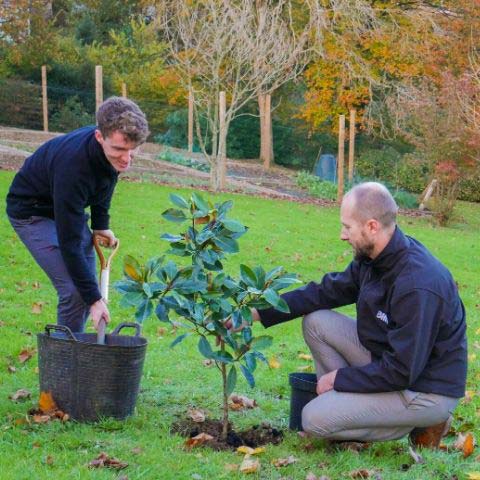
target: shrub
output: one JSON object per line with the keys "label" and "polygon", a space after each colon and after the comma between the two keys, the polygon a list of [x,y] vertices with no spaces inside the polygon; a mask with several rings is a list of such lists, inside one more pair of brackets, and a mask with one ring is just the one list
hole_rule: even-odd
{"label": "shrub", "polygon": [[226,274],[222,263],[225,257],[239,250],[237,239],[247,232],[247,228],[238,221],[227,218],[227,214],[233,205],[231,201],[213,205],[194,192],[189,201],[177,195],[169,196],[176,208],[169,208],[161,215],[167,220],[177,223],[187,223],[186,230],[179,234],[166,234],[160,237],[170,243],[170,254],[189,259],[189,264],[181,266],[171,261],[165,261],[165,256],[152,259],[142,266],[132,257],[125,257],[124,268],[126,279],[116,283],[117,290],[123,295],[122,304],[136,306],[136,320],[142,322],[154,312],[161,322],[170,322],[172,312],[188,321],[190,325],[187,332],[177,337],[171,345],[173,347],[189,335],[196,335],[198,339],[198,351],[208,359],[214,361],[222,376],[223,400],[223,437],[226,438],[228,429],[228,398],[237,383],[237,365],[250,386],[255,386],[254,373],[258,360],[268,363],[261,350],[270,345],[272,339],[268,336],[253,337],[251,307],[264,308],[271,306],[288,313],[288,306],[278,293],[282,289],[296,283],[296,276],[284,273],[281,266],[267,272],[260,266],[251,267],[241,264],[239,279]]}
{"label": "shrub", "polygon": [[337,188],[336,184],[328,181],[325,181],[305,171],[301,171],[297,173],[296,180],[297,185],[307,190],[309,194],[315,197],[324,199],[333,200],[337,199]]}
{"label": "shrub", "polygon": [[55,131],[64,132],[76,129],[87,125],[91,125],[95,124],[95,119],[94,115],[89,113],[83,109],[83,105],[77,96],[73,96],[68,98],[63,106],[60,110],[53,114],[49,123],[51,130]]}
{"label": "shrub", "polygon": [[178,153],[173,152],[168,148],[159,154],[158,158],[162,160],[181,165],[201,171],[208,172],[210,171],[210,165],[196,160],[192,158],[185,157]]}

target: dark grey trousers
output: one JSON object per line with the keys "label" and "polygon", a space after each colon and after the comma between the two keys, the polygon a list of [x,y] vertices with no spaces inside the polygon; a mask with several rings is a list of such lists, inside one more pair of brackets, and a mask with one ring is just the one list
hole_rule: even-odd
{"label": "dark grey trousers", "polygon": [[[351,393],[332,390],[318,396],[304,407],[302,414],[303,429],[315,436],[335,440],[380,441],[397,439],[406,435],[415,427],[425,427],[437,424],[447,419],[458,403],[458,399],[440,395],[407,390],[377,393]],[[371,361],[371,353],[361,345],[357,333],[355,320],[340,313],[328,310],[319,310],[304,317],[303,324],[304,338],[312,353],[318,377],[333,370],[348,366],[363,366]]]}
{"label": "dark grey trousers", "polygon": [[[45,217],[33,216],[27,219],[9,219],[12,226],[35,260],[47,275],[55,288],[58,296],[57,315],[57,324],[68,326],[73,332],[82,332],[89,314],[89,306],[83,301],[68,272],[59,248],[55,221]],[[92,233],[85,222],[81,247],[83,250],[93,274],[95,274],[95,256],[93,250]]]}

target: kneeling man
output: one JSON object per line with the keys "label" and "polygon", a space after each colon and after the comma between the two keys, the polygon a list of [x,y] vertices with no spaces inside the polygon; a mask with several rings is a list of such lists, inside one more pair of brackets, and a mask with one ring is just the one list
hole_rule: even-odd
{"label": "kneeling man", "polygon": [[[288,314],[271,309],[253,312],[266,328],[303,315],[303,335],[315,361],[317,376],[317,397],[305,406],[302,417],[304,431],[318,437],[334,440],[379,441],[397,439],[409,434],[412,445],[437,447],[448,430],[453,410],[465,392],[467,357],[465,311],[452,275],[421,243],[403,233],[396,224],[397,205],[388,190],[379,183],[369,182],[358,185],[348,192],[341,205],[341,240],[349,242],[353,249],[354,259],[344,271],[326,274],[320,283],[311,282],[305,286],[282,295],[291,309]],[[356,303],[356,320],[330,309]]]}

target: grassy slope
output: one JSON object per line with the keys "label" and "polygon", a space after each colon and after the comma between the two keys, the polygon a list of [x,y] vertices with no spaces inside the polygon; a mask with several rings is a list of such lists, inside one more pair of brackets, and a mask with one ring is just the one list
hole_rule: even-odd
{"label": "grassy slope", "polygon": [[[0,220],[1,242],[0,257],[0,370],[0,470],[2,479],[84,478],[107,479],[116,478],[117,474],[109,470],[91,471],[84,466],[102,451],[131,463],[126,472],[129,479],[190,479],[194,473],[204,478],[241,478],[242,474],[227,472],[226,463],[240,463],[241,456],[234,453],[217,453],[205,449],[188,452],[182,450],[183,439],[169,434],[169,424],[189,406],[204,407],[212,417],[219,417],[220,385],[217,371],[203,366],[194,341],[188,339],[172,351],[167,347],[174,337],[170,332],[159,335],[158,328],[165,326],[152,319],[145,327],[145,334],[150,341],[136,415],[124,422],[108,420],[94,425],[70,423],[26,426],[14,424],[36,403],[38,384],[35,358],[23,365],[18,363],[17,356],[22,348],[36,345],[35,334],[43,329],[45,323],[55,321],[55,294],[43,272],[32,262],[2,213]],[[349,246],[339,241],[338,209],[230,195],[235,201],[233,216],[248,224],[250,231],[241,241],[241,252],[231,260],[232,272],[242,262],[265,265],[266,269],[282,263],[289,271],[298,272],[304,280],[318,279],[327,271],[343,269],[352,256]],[[410,463],[405,440],[378,444],[359,454],[348,452],[329,453],[319,441],[315,452],[306,453],[301,446],[306,442],[287,432],[286,440],[279,446],[267,448],[261,458],[262,470],[252,478],[276,479],[283,477],[303,479],[309,471],[344,479],[350,471],[359,468],[379,469],[384,479],[417,478],[430,479],[449,478],[456,473],[460,479],[469,471],[475,470],[473,456],[464,461],[458,453],[424,452],[426,464],[413,466],[408,472],[401,472],[401,464]],[[480,376],[478,359],[473,358],[479,349],[473,345],[480,323],[480,312],[478,303],[480,268],[478,263],[480,214],[479,205],[462,204],[462,217],[453,228],[434,228],[424,219],[399,218],[402,228],[422,241],[450,268],[459,284],[468,314],[471,361],[469,375],[469,390],[476,391]],[[165,209],[171,188],[142,183],[136,184],[120,182],[113,202],[112,227],[122,241],[121,251],[113,266],[111,280],[121,278],[121,256],[128,253],[146,259],[165,250],[164,242],[158,240],[161,233],[178,231],[175,225],[164,222],[159,214]],[[266,420],[283,429],[288,425],[289,391],[287,375],[306,363],[298,358],[298,353],[307,351],[302,339],[299,321],[294,321],[269,330],[276,340],[268,355],[279,358],[282,367],[273,371],[261,366],[257,371],[257,388],[252,392],[241,379],[236,390],[255,398],[261,406],[253,411],[232,413],[232,417],[237,429]],[[474,396],[473,401],[458,408],[454,425],[471,431],[479,429],[478,398]],[[132,313],[118,308],[118,295],[111,293],[111,308],[114,324],[132,319]],[[7,398],[19,388],[27,388],[34,394],[31,401],[15,404]],[[300,459],[296,464],[280,469],[273,468],[270,460],[291,455]],[[10,172],[0,172],[0,195],[3,200],[12,176]],[[42,314],[32,314],[31,307],[34,302],[44,302]],[[9,363],[18,367],[15,374],[6,373]],[[141,453],[131,452],[134,447],[141,447]],[[33,282],[40,282],[40,288],[33,288]],[[344,312],[354,313],[351,307]]]}

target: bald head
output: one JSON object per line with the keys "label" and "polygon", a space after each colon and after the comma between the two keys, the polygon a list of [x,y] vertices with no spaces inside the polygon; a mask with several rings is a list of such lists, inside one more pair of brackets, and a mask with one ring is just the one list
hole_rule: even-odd
{"label": "bald head", "polygon": [[357,220],[363,223],[371,219],[375,219],[385,228],[389,229],[395,226],[396,222],[396,215],[398,211],[398,206],[387,188],[382,184],[375,182],[366,182],[353,187],[345,196],[342,203],[348,202],[353,208],[354,214]]}

